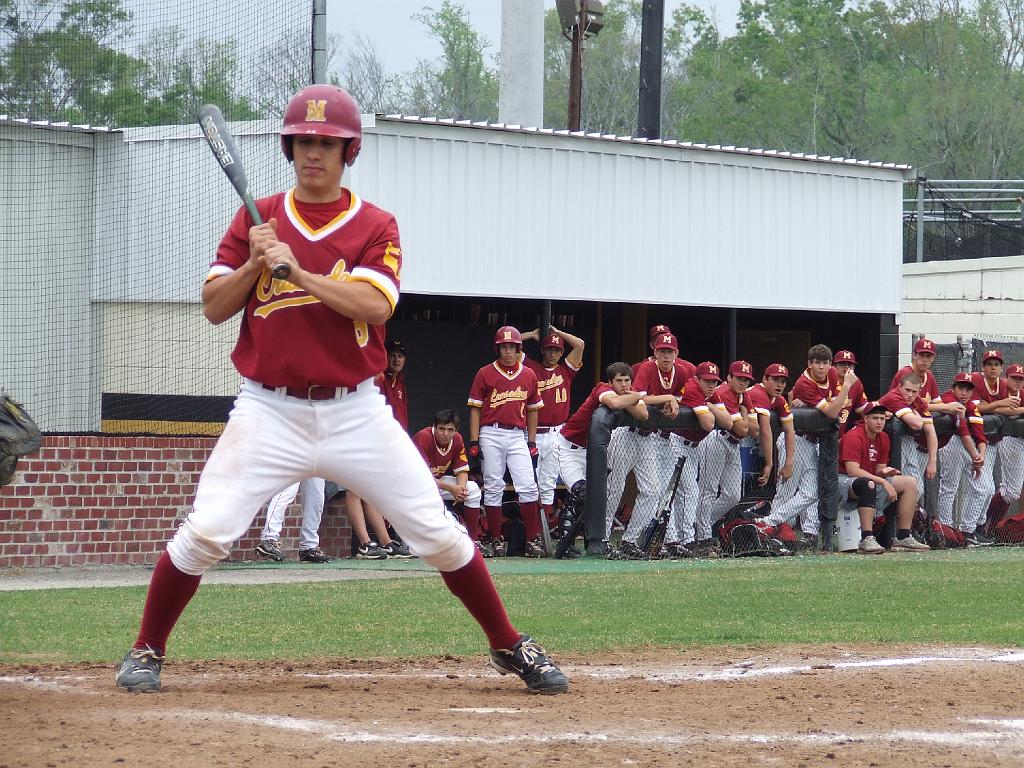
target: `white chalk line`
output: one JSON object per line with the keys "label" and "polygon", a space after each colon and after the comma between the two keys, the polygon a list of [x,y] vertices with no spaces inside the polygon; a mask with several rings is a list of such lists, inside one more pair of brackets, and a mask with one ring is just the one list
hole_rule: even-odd
{"label": "white chalk line", "polygon": [[[999,730],[974,730],[955,733],[947,731],[897,730],[886,732],[831,732],[805,733],[783,732],[759,733],[710,733],[690,734],[677,732],[598,730],[541,734],[535,733],[520,733],[501,735],[471,735],[430,732],[408,728],[381,727],[376,729],[335,721],[272,715],[259,715],[236,712],[174,710],[161,713],[183,719],[227,722],[301,733],[346,743],[373,744],[382,743],[411,746],[420,745],[465,745],[494,746],[511,744],[548,745],[571,744],[591,744],[660,747],[672,748],[710,743],[774,745],[787,744],[818,746],[840,746],[846,744],[913,743],[960,747],[993,748],[997,747],[1010,748],[1016,753],[1024,751],[1024,719],[972,718],[967,723],[989,726]],[[371,724],[379,727],[379,720]]]}

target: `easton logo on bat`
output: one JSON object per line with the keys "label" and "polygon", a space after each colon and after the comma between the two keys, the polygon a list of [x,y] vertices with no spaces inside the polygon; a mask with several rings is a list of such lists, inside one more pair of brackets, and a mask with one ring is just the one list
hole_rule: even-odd
{"label": "easton logo on bat", "polygon": [[202,119],[202,124],[208,141],[222,167],[226,168],[234,163],[234,160],[229,149],[226,144],[220,136],[216,125],[212,116],[207,116]]}

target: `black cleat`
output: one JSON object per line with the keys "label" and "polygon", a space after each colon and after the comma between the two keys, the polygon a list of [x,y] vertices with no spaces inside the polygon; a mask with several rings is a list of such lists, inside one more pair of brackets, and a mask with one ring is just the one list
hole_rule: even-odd
{"label": "black cleat", "polygon": [[520,641],[510,649],[490,649],[490,663],[501,674],[515,674],[523,680],[531,693],[548,694],[556,694],[568,691],[569,685],[567,678],[548,658],[544,649],[528,635],[520,635]]}
{"label": "black cleat", "polygon": [[165,657],[147,645],[141,649],[132,649],[124,657],[119,665],[115,680],[117,686],[134,693],[140,693],[159,692],[161,687],[160,676],[163,661]]}
{"label": "black cleat", "polygon": [[256,554],[262,557],[270,559],[276,562],[284,562],[285,556],[279,545],[279,541],[272,539],[262,539],[255,548]]}
{"label": "black cleat", "polygon": [[331,558],[318,547],[299,550],[299,559],[301,562],[320,563],[326,563],[331,561]]}

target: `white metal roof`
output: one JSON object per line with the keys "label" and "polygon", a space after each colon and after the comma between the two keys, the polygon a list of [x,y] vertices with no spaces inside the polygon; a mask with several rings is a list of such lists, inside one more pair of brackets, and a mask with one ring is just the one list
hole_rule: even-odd
{"label": "white metal roof", "polygon": [[87,124],[72,124],[66,121],[58,122],[47,120],[31,120],[27,118],[15,118],[5,114],[0,114],[0,124],[19,125],[35,128],[66,131],[94,133],[110,133],[119,131],[108,126],[95,126]]}
{"label": "white metal roof", "polygon": [[600,141],[620,142],[692,149],[746,155],[776,157],[815,162],[841,164],[906,171],[913,170],[911,165],[857,159],[771,149],[740,147],[729,145],[709,144],[669,139],[650,139],[625,135],[605,134],[581,131],[577,132],[534,127],[526,127],[516,124],[492,123],[485,121],[458,120],[397,114],[377,115],[380,120],[446,125],[506,131],[521,133],[576,137]]}

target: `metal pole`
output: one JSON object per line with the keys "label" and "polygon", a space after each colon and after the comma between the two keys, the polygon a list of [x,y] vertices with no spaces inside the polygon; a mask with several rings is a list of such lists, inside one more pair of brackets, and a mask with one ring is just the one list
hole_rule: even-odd
{"label": "metal pole", "polygon": [[568,130],[573,131],[579,131],[581,119],[582,79],[582,46],[583,32],[586,16],[585,1],[581,6],[577,22],[572,29],[570,71],[568,105]]}
{"label": "metal pole", "polygon": [[926,177],[920,176],[917,179],[917,221],[916,244],[916,263],[923,263],[924,245],[924,210],[925,188]]}
{"label": "metal pole", "polygon": [[737,311],[734,307],[729,309],[728,351],[726,367],[737,359]]}
{"label": "metal pole", "polygon": [[637,125],[637,136],[650,139],[661,138],[662,53],[663,48],[664,0],[644,0],[642,11],[641,50],[639,84],[639,99]]}
{"label": "metal pole", "polygon": [[311,83],[316,84],[327,83],[327,44],[326,11],[327,0],[313,0],[311,36],[312,47],[311,70]]}

